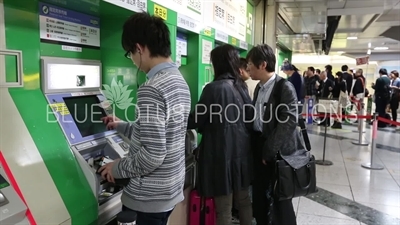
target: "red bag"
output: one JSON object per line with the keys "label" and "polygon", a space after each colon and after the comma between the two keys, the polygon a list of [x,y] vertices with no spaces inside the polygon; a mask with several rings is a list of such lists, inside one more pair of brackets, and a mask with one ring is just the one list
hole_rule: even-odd
{"label": "red bag", "polygon": [[192,191],[190,195],[189,224],[192,225],[215,225],[216,223],[216,219],[215,206],[213,198],[206,198],[199,196],[197,190],[192,190]]}

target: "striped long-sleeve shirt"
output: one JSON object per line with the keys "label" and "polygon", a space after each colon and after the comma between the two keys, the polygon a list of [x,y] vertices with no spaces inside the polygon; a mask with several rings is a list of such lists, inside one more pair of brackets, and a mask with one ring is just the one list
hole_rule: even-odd
{"label": "striped long-sleeve shirt", "polygon": [[137,94],[136,119],[133,123],[122,123],[117,126],[117,130],[131,140],[129,154],[114,165],[112,173],[115,178],[131,178],[128,186],[124,188],[121,200],[126,207],[136,211],[152,213],[166,212],[184,199],[183,190],[185,175],[185,136],[187,129],[187,120],[190,110],[190,92],[187,84],[176,66],[170,63],[162,63],[150,70],[147,76],[149,80],[140,87]]}

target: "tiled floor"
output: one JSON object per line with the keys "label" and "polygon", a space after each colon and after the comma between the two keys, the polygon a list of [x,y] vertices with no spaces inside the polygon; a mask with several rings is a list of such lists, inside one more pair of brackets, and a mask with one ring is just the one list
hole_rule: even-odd
{"label": "tiled floor", "polygon": [[[326,148],[325,159],[333,162],[332,166],[317,166],[317,182],[320,192],[311,196],[298,198],[293,201],[297,216],[298,225],[326,225],[349,224],[361,225],[365,224],[372,225],[400,225],[400,131],[393,128],[387,128],[378,131],[376,142],[380,148],[376,148],[376,162],[385,168],[381,170],[371,170],[363,168],[360,164],[369,162],[371,153],[371,129],[366,128],[363,136],[370,144],[369,146],[358,146],[351,143],[359,138],[358,133],[352,131],[358,128],[354,126],[343,126],[342,130],[327,129]],[[324,128],[311,124],[308,128],[313,153],[317,159],[322,159],[323,153]]]}
{"label": "tiled floor", "polygon": [[[293,204],[296,212],[298,225],[400,225],[400,131],[392,128],[387,128],[378,131],[376,143],[380,148],[376,148],[376,162],[385,168],[381,170],[371,170],[362,168],[360,164],[369,162],[371,154],[371,146],[359,146],[352,144],[353,140],[358,140],[359,134],[352,131],[357,130],[357,126],[343,126],[342,130],[327,129],[326,148],[326,159],[334,163],[330,166],[317,166],[317,184],[319,188],[319,192],[313,195],[294,199]],[[312,151],[317,159],[322,159],[324,142],[324,128],[311,124],[308,128]],[[367,126],[363,138],[371,143],[371,129]]]}

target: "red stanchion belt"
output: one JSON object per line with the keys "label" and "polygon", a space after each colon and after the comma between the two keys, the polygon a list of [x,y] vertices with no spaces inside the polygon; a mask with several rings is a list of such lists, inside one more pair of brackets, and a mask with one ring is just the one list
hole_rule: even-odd
{"label": "red stanchion belt", "polygon": [[378,121],[379,121],[393,125],[400,126],[400,122],[393,121],[383,117],[378,117]]}
{"label": "red stanchion belt", "polygon": [[[370,115],[343,115],[329,114],[325,114],[321,113],[319,114],[300,114],[303,116],[321,117],[324,118],[348,118],[365,119],[370,119],[374,118]],[[391,120],[383,117],[378,117],[378,120],[385,123],[393,125],[400,126],[400,122],[394,121]]]}

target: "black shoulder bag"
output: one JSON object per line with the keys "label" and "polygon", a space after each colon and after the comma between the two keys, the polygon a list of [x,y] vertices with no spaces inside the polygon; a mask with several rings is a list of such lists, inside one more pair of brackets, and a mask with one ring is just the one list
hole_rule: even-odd
{"label": "black shoulder bag", "polygon": [[[296,197],[305,196],[314,193],[318,191],[316,185],[316,172],[315,159],[312,155],[309,162],[301,168],[297,169],[292,168],[285,160],[280,157],[278,152],[278,157],[276,163],[276,182],[273,188],[273,194],[278,201],[291,199]],[[304,141],[306,149],[310,152],[311,147],[305,123],[303,118],[299,118],[299,124]],[[278,102],[281,103],[280,96],[275,92],[282,89],[283,82],[279,82],[276,84],[280,86],[274,90],[273,96],[277,96]]]}

